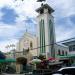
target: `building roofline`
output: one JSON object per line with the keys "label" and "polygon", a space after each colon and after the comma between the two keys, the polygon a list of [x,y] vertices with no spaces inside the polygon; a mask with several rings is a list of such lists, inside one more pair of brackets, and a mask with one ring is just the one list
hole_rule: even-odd
{"label": "building roofline", "polygon": [[75,37],[65,40],[59,42],[63,44],[66,45],[67,45],[71,42],[75,42]]}
{"label": "building roofline", "polygon": [[61,43],[56,43],[56,45],[66,48],[67,48],[69,47]]}
{"label": "building roofline", "polygon": [[43,9],[46,8],[48,8],[49,9],[51,13],[55,11],[47,4],[43,4],[45,5],[40,5],[42,6],[38,8],[37,7],[36,12],[38,12]]}
{"label": "building roofline", "polygon": [[37,36],[28,32],[25,32],[21,38],[18,40],[21,41],[24,37],[29,36],[32,38],[36,38],[35,37],[37,38]]}

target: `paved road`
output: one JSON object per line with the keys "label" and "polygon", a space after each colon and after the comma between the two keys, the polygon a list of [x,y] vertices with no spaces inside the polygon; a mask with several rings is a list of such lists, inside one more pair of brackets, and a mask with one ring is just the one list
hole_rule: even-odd
{"label": "paved road", "polygon": [[0,75],[26,75],[24,74],[8,74],[3,73],[3,74]]}
{"label": "paved road", "polygon": [[1,75],[32,75],[32,72],[28,73],[22,74],[5,74],[7,73],[0,74]]}

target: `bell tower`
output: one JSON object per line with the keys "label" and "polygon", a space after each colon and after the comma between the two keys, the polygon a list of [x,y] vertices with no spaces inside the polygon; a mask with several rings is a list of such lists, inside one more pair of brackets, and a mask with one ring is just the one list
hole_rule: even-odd
{"label": "bell tower", "polygon": [[38,50],[39,54],[43,54],[46,55],[46,58],[51,57],[55,57],[55,45],[54,45],[56,41],[55,36],[54,22],[54,16],[53,18],[52,13],[55,11],[47,4],[42,4],[40,5],[42,6],[37,9],[36,10],[37,14],[38,12],[37,20],[38,24],[37,22],[37,29],[38,41],[38,45],[39,49]]}

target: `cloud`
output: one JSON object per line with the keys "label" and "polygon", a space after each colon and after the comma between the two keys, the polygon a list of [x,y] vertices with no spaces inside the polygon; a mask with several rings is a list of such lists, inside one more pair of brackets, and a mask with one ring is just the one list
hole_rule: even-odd
{"label": "cloud", "polygon": [[[35,23],[34,17],[35,17],[37,13],[35,11],[36,7],[40,5],[37,3],[36,4],[36,0],[29,0],[31,1],[26,0],[22,2],[23,1],[17,0],[18,1],[12,0],[8,0],[4,1],[6,0],[1,0],[0,3],[0,10],[3,12],[0,12],[1,13],[0,16],[1,19],[0,20],[1,20],[0,25],[0,36],[1,40],[0,38],[0,43],[1,51],[3,49],[4,52],[5,48],[4,48],[6,44],[7,44],[11,41],[11,43],[13,43],[13,41],[15,41],[14,39],[18,40],[19,39],[22,37],[26,30],[27,28],[28,32],[36,33],[35,32],[35,27],[34,23]],[[5,19],[8,17],[8,18],[12,18],[8,20],[9,19]],[[18,16],[19,17],[16,16],[17,14]],[[14,40],[12,41],[10,40]],[[13,15],[10,15],[11,14]]]}
{"label": "cloud", "polygon": [[73,14],[75,10],[75,6],[74,2],[75,2],[74,0],[68,0],[70,1],[66,0],[47,0],[48,4],[52,6],[53,8],[54,10],[55,8],[55,13],[54,13],[56,17],[61,17],[62,16],[63,17]]}
{"label": "cloud", "polygon": [[75,1],[75,0],[68,0],[70,1],[66,0],[47,0],[48,4],[52,7],[54,7],[52,8],[56,11],[53,13],[54,18],[54,22],[56,23],[54,23],[56,35],[56,41],[59,41],[74,37],[75,37],[74,32],[75,34],[75,26],[74,28],[75,22],[75,16],[74,18],[75,10],[75,3],[74,5]]}
{"label": "cloud", "polygon": [[[26,28],[28,31],[30,31],[30,32],[35,32],[34,23],[33,22],[29,24],[29,23],[24,23],[22,22],[23,23],[15,24],[15,25],[8,25],[8,24],[3,24],[3,23],[0,23],[0,37],[1,39],[0,39],[0,42],[1,40],[3,41],[5,39],[6,40],[6,39],[10,39],[11,38],[13,39],[13,38],[17,38],[17,39],[20,38],[24,33],[26,31]],[[3,39],[3,40],[2,39]]]}
{"label": "cloud", "polygon": [[[5,42],[7,45],[9,42],[9,41],[13,40],[12,41],[13,44],[13,41],[18,40],[21,36],[22,38],[22,36],[26,30],[27,28],[28,30],[28,31],[33,33],[34,32],[35,34],[36,30],[36,24],[37,24],[35,20],[35,19],[37,15],[37,12],[36,14],[35,9],[37,9],[40,5],[40,3],[37,3],[36,0],[24,0],[23,2],[20,0],[14,1],[16,0],[0,0],[0,10],[2,9],[6,10],[5,9],[8,11],[12,11],[11,13],[13,14],[14,12],[14,17],[12,16],[8,14],[8,16],[4,13],[7,13],[6,11],[0,12],[0,21],[1,19],[3,20],[0,22],[0,35],[1,41],[0,39],[1,43],[0,41],[1,49],[2,47],[5,51],[5,49],[3,48],[5,46]],[[74,18],[75,10],[75,1],[73,0],[68,0],[70,1],[66,0],[47,0],[47,3],[56,11],[53,14],[55,23],[54,23],[56,31],[56,40],[59,41],[73,37],[74,37],[75,27],[74,28],[75,22],[75,16]],[[9,21],[6,21],[4,20],[6,20],[5,17],[3,19],[2,18],[3,16],[10,17],[10,18],[12,17],[12,19],[10,22],[13,21],[11,22],[13,23],[9,23]],[[15,15],[16,13],[18,16],[18,17]],[[4,23],[2,22],[3,21],[4,21],[6,22]],[[4,43],[4,46],[3,45]],[[7,42],[8,41],[8,43]]]}
{"label": "cloud", "polygon": [[[64,17],[57,19],[57,20],[55,24],[56,36],[56,40],[59,41],[64,40],[75,37],[74,32],[75,34],[75,26],[74,28],[75,23],[73,22],[74,20],[74,18],[71,22],[72,16],[66,16],[68,17]],[[73,17],[74,17],[74,16],[73,15]]]}
{"label": "cloud", "polygon": [[75,14],[71,14],[73,15],[69,16],[70,21],[74,24],[75,24]]}
{"label": "cloud", "polygon": [[[0,47],[2,51],[10,51],[6,49],[5,46],[9,44],[16,44],[16,40],[17,41],[23,36],[26,31],[26,28],[28,32],[33,33],[35,34],[35,30],[34,25],[33,23],[29,25],[30,24],[23,23],[16,25],[18,24],[12,25],[8,25],[1,23],[0,24]],[[15,39],[15,40],[14,41],[14,39]]]}
{"label": "cloud", "polygon": [[68,27],[58,26],[58,28],[56,28],[56,40],[58,41],[65,40],[70,38],[75,37],[74,33],[75,35],[75,27],[71,27],[71,28]]}
{"label": "cloud", "polygon": [[2,14],[3,12],[2,19],[0,21],[6,24],[12,24],[16,23],[16,17],[18,17],[18,16],[14,10],[15,9],[11,9],[7,7],[3,7],[1,10]]}

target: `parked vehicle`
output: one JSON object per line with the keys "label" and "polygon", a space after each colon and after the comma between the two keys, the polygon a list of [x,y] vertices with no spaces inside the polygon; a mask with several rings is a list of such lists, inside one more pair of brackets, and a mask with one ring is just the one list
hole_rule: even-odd
{"label": "parked vehicle", "polygon": [[70,66],[75,67],[75,63],[74,63]]}
{"label": "parked vehicle", "polygon": [[62,68],[52,74],[53,75],[75,75],[75,67],[66,67]]}

